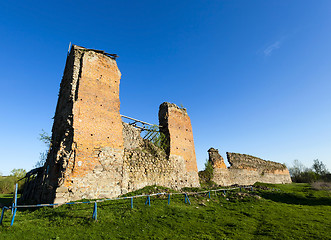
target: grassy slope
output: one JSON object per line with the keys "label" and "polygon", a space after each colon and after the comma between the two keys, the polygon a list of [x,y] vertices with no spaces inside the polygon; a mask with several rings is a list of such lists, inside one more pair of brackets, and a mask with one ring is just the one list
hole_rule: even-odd
{"label": "grassy slope", "polygon": [[[150,207],[144,205],[145,199],[134,199],[134,209],[130,209],[130,200],[125,200],[110,202],[98,203],[98,222],[91,220],[93,204],[68,205],[55,208],[44,208],[33,211],[18,211],[14,226],[9,229],[10,219],[10,211],[5,212],[4,226],[0,228],[0,239],[7,239],[331,239],[331,197],[330,192],[312,190],[308,184],[292,184],[290,185],[266,185],[272,189],[253,191],[254,194],[228,193],[226,197],[221,194],[213,195],[210,200],[205,196],[190,197],[191,205],[185,204],[183,196],[172,196],[170,206],[167,205],[167,198],[152,197]],[[150,187],[136,192],[137,194],[154,190],[158,192],[163,190]],[[280,191],[271,191],[275,187]],[[260,200],[255,194],[262,196]]]}

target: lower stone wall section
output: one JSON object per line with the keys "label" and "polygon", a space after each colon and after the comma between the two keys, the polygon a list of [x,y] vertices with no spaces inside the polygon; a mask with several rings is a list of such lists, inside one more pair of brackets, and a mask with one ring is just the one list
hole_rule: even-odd
{"label": "lower stone wall section", "polygon": [[219,153],[217,149],[211,148],[208,151],[209,155],[209,159],[208,161],[212,163],[213,169],[213,176],[212,181],[219,185],[226,186],[230,186],[235,184],[242,185],[251,185],[257,182],[269,183],[276,184],[292,183],[289,172],[286,166],[282,164],[276,162],[265,160],[246,154],[232,153],[227,152],[227,158],[231,166],[228,168],[223,167],[224,161],[222,157]]}
{"label": "lower stone wall section", "polygon": [[124,151],[123,174],[123,182],[122,184],[123,188],[130,192],[140,189],[146,186],[157,185],[167,187],[174,189],[180,189],[184,187],[200,187],[199,180],[197,171],[191,171],[187,170],[187,162],[183,156],[172,155],[168,156],[166,151],[156,146],[148,140],[144,140],[140,135],[142,131],[128,124],[123,123],[123,137],[125,149]]}
{"label": "lower stone wall section", "polygon": [[122,194],[140,189],[146,186],[157,185],[179,190],[184,187],[200,187],[198,173],[195,171],[187,171],[185,159],[181,156],[172,155],[168,156],[164,150],[156,146],[148,140],[144,140],[140,135],[140,130],[123,122],[123,137],[125,149],[115,149],[108,147],[102,148],[95,152],[96,163],[93,170],[86,173],[83,177],[73,176],[70,179],[70,183],[63,184],[56,189],[56,191],[54,203],[61,203],[83,199],[90,199],[109,198],[116,197]]}
{"label": "lower stone wall section", "polygon": [[95,164],[93,170],[88,172],[83,176],[75,175],[71,176],[70,181],[66,181],[65,184],[61,184],[56,190],[54,203],[61,203],[83,199],[111,198],[127,192],[123,187],[123,157],[124,153],[123,149],[114,149],[110,147],[105,147],[95,152]]}
{"label": "lower stone wall section", "polygon": [[169,158],[162,154],[158,155],[153,154],[140,149],[134,150],[125,150],[124,169],[126,182],[124,184],[127,191],[131,192],[142,188],[146,186],[157,185],[167,187],[174,189],[180,189],[184,187],[198,187],[199,183],[198,174],[195,172],[185,172],[185,161],[183,157],[179,156],[172,156]]}
{"label": "lower stone wall section", "polygon": [[291,179],[288,170],[273,172],[275,173],[268,172],[264,173],[253,170],[243,169],[233,169],[229,168],[227,169],[223,169],[217,168],[219,169],[214,169],[214,176],[212,180],[216,183],[222,186],[230,186],[235,184],[242,185],[252,185],[257,182],[269,183],[276,184],[280,184],[291,183]]}

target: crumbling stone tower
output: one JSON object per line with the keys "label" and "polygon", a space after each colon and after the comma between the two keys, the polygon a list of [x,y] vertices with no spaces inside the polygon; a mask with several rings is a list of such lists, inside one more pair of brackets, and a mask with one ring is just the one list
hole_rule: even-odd
{"label": "crumbling stone tower", "polygon": [[[121,194],[121,181],[123,158],[123,149],[122,123],[120,115],[119,86],[121,74],[114,58],[107,55],[103,52],[87,49],[74,45],[68,57],[61,85],[52,132],[52,146],[45,165],[45,172],[39,200],[49,202],[55,199],[58,203],[69,199],[90,198],[97,195],[101,197],[103,193]],[[98,169],[108,168],[107,174],[98,175]]]}
{"label": "crumbling stone tower", "polygon": [[[59,94],[52,131],[51,147],[44,167],[38,170],[38,173],[34,180],[27,184],[23,195],[25,199],[31,199],[38,203],[51,202],[59,203],[86,198],[86,199],[112,197],[149,185],[156,184],[176,188],[199,186],[191,123],[186,111],[173,104],[165,103],[161,104],[159,113],[161,127],[165,134],[170,147],[167,154],[150,154],[143,149],[148,143],[140,135],[140,131],[133,130],[131,125],[127,125],[122,122],[120,112],[119,87],[121,75],[116,63],[115,56],[99,50],[89,49],[73,45],[67,59]],[[136,134],[133,138],[128,132]],[[155,152],[161,152],[160,148]]]}
{"label": "crumbling stone tower", "polygon": [[222,156],[219,153],[217,149],[211,148],[208,150],[209,160],[211,162],[214,169],[216,168],[219,169],[226,169],[227,167]]}
{"label": "crumbling stone tower", "polygon": [[168,141],[169,146],[168,153],[171,159],[182,158],[185,163],[186,172],[190,172],[194,175],[198,171],[197,166],[194,144],[192,128],[190,119],[185,108],[180,108],[174,104],[166,102],[160,105],[159,114],[159,122],[162,127],[160,131],[163,131],[167,137],[166,141]]}

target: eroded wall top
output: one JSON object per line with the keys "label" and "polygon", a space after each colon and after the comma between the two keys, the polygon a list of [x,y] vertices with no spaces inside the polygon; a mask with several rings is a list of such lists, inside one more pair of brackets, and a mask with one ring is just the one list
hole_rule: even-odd
{"label": "eroded wall top", "polygon": [[268,172],[281,171],[287,170],[286,166],[283,164],[271,161],[265,160],[264,160],[260,158],[245,154],[227,152],[227,158],[231,166],[230,168],[246,169],[253,170],[259,170],[264,172]]}
{"label": "eroded wall top", "polygon": [[223,157],[219,154],[218,150],[213,148],[210,148],[208,151],[209,156],[209,160],[212,164],[213,168],[220,168],[225,169],[227,168],[224,161]]}

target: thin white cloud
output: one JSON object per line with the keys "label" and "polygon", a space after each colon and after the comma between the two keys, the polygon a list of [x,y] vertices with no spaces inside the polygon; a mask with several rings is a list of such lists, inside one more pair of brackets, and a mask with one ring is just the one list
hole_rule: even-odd
{"label": "thin white cloud", "polygon": [[278,49],[280,49],[284,42],[290,36],[288,35],[284,35],[276,41],[272,42],[267,45],[266,45],[260,49],[257,53],[257,54],[261,55],[265,55],[263,56],[267,57],[271,56],[274,51]]}
{"label": "thin white cloud", "polygon": [[267,47],[263,52],[265,56],[270,56],[275,49],[279,49],[281,45],[282,41],[280,40],[278,41],[277,41]]}

